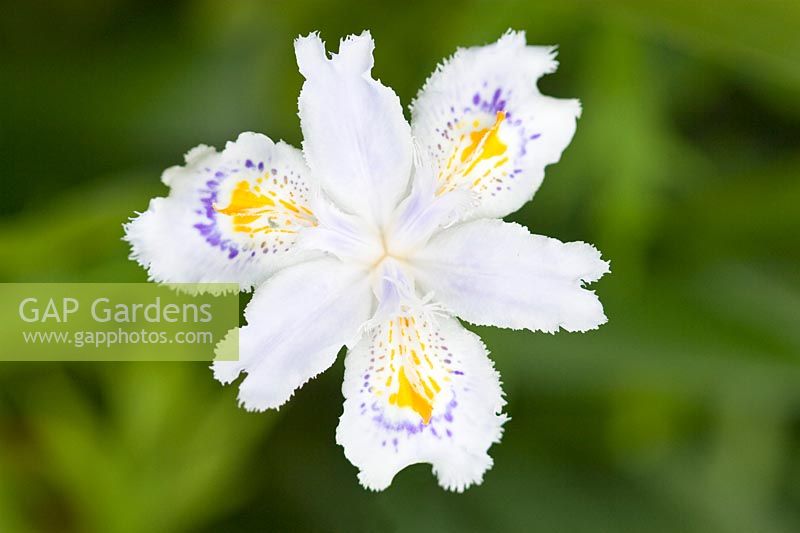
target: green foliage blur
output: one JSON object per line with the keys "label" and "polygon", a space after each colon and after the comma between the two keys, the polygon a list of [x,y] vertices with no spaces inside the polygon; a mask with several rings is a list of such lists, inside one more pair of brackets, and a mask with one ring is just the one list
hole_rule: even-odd
{"label": "green foliage blur", "polygon": [[0,197],[0,281],[143,281],[146,273],[128,259],[120,225],[152,197],[167,192],[158,175],[196,143],[222,145],[242,131],[254,130],[300,145],[296,103],[301,81],[294,64],[292,38],[316,29],[333,45],[342,36],[370,28],[377,42],[375,74],[408,104],[436,63],[460,46],[487,44],[508,28],[527,30],[529,43],[560,45],[560,70],[539,83],[546,95],[581,98],[585,109],[572,144],[548,174],[534,201],[512,217],[537,233],[594,243],[612,262],[612,273],[595,285],[611,321],[595,333],[551,335],[479,328],[503,377],[511,420],[484,483],[460,496],[440,490],[426,465],[409,467],[381,494],[364,491],[333,437],[341,407],[342,362],[304,387],[281,411],[254,415],[237,408],[234,387],[219,387],[204,364],[0,363],[0,532],[497,531],[800,532],[800,64],[800,2],[787,0],[610,0],[401,2],[76,0],[6,4],[0,17],[0,150],[3,182]]}

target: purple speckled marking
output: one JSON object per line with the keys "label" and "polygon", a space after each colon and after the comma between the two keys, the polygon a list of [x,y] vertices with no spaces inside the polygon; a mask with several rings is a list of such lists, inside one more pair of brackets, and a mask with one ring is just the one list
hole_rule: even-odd
{"label": "purple speckled marking", "polygon": [[[478,92],[475,93],[472,98],[472,104],[478,108],[478,110],[488,113],[496,114],[498,112],[505,110],[510,93],[504,95],[502,88],[498,87],[493,92],[491,98],[485,98]],[[467,108],[466,110],[471,110],[471,108]],[[485,82],[483,86],[487,86]]]}
{"label": "purple speckled marking", "polygon": [[[506,113],[505,118],[506,122],[512,126],[520,128],[520,134],[522,141],[519,152],[519,156],[524,156],[527,152],[526,148],[529,141],[535,140],[541,137],[541,133],[528,134],[523,124],[523,120],[513,115],[511,111],[507,111],[507,103],[511,95],[511,91],[504,91],[502,87],[497,87],[491,92],[491,96],[484,97],[481,91],[475,93],[470,100],[475,108],[469,106],[464,108],[464,113],[466,114],[477,111],[494,114],[502,111]],[[489,87],[488,82],[484,81],[482,85],[484,89]],[[488,90],[483,94],[489,94]]]}
{"label": "purple speckled marking", "polygon": [[499,99],[501,94],[501,89],[497,88],[493,94],[492,101],[493,108],[494,106],[495,108],[498,104]]}
{"label": "purple speckled marking", "polygon": [[[217,224],[217,214],[214,208],[221,183],[227,178],[225,173],[217,170],[214,174],[214,178],[209,180],[205,183],[206,189],[201,190],[202,195],[200,199],[202,206],[200,213],[205,216],[206,221],[194,224],[194,226],[204,238],[208,244],[228,253],[228,259],[233,259],[239,255],[240,251],[238,247],[229,239],[224,238]],[[210,168],[206,170],[210,173]]]}
{"label": "purple speckled marking", "polygon": [[[408,435],[413,435],[424,432],[428,428],[434,436],[438,436],[435,430],[437,424],[450,423],[454,420],[453,413],[458,404],[453,393],[453,398],[447,405],[443,414],[432,417],[427,425],[421,420],[416,424],[406,420],[397,423],[389,421],[385,418],[383,408],[375,402],[371,404],[371,411],[378,413],[373,416],[372,420],[382,428],[388,431],[398,433],[405,433]],[[452,436],[450,430],[448,430],[448,436]]]}

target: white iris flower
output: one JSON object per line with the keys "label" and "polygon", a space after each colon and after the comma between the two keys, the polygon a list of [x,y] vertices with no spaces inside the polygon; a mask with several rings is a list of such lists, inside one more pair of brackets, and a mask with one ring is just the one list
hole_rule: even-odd
{"label": "white iris flower", "polygon": [[500,220],[530,200],[542,181],[546,165],[556,162],[574,134],[580,102],[542,96],[535,81],[557,68],[553,47],[526,46],[524,33],[509,32],[492,45],[459,50],[433,73],[411,107],[411,125],[405,120],[397,94],[371,77],[374,43],[368,32],[341,40],[338,54],[329,54],[317,33],[295,40],[296,61],[305,80],[299,99],[303,151],[256,133],[243,133],[220,153],[204,145],[188,152],[185,166],[167,169],[162,179],[171,189],[169,197],[152,199],[148,210],[125,227],[135,257],[158,282],[236,282],[255,293],[245,312],[247,325],[240,330],[240,360],[214,363],[214,377],[227,384],[245,372],[239,391],[240,403],[248,410],[279,408],[303,384],[332,365],[342,345],[347,346],[343,412],[336,436],[364,486],[376,490],[387,488],[398,471],[413,463],[428,462],[443,488],[460,491],[480,480],[493,463],[487,449],[500,439],[506,417],[500,379],[480,338],[463,327],[456,317],[473,324],[546,332],[591,330],[607,321],[597,296],[583,287],[609,271],[596,248],[581,242],[563,243]]}

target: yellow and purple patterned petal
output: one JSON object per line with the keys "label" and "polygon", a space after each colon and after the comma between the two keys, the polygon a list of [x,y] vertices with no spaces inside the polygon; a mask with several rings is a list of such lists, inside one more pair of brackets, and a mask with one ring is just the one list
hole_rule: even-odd
{"label": "yellow and purple patterned petal", "polygon": [[169,197],[152,199],[148,209],[125,226],[126,239],[132,246],[132,257],[146,267],[151,278],[160,282],[190,283],[215,282],[237,282],[246,290],[277,269],[309,256],[308,252],[294,251],[294,244],[300,231],[316,225],[317,221],[309,205],[315,192],[300,151],[282,142],[276,144],[261,134],[243,133],[236,142],[229,143],[221,154],[207,146],[199,146],[187,153],[185,166],[169,168],[161,178],[170,188]]}
{"label": "yellow and purple patterned petal", "polygon": [[389,486],[396,473],[414,463],[431,463],[442,487],[461,492],[470,485],[482,482],[483,474],[493,465],[487,449],[500,440],[506,416],[502,412],[504,402],[498,375],[480,338],[465,329],[453,318],[404,307],[399,313],[378,325],[347,355],[344,386],[345,406],[337,432],[337,442],[344,447],[345,455],[359,470],[359,481],[371,490],[381,490]]}
{"label": "yellow and purple patterned petal", "polygon": [[491,45],[459,50],[441,65],[428,80],[412,106],[412,131],[424,155],[433,161],[438,182],[436,194],[443,195],[458,190],[469,190],[476,196],[478,207],[470,214],[472,218],[492,217],[499,218],[514,212],[531,198],[542,182],[546,165],[556,162],[572,138],[580,111],[578,100],[561,100],[541,95],[535,83],[542,75],[556,71],[554,47],[526,46],[524,32],[509,32]]}

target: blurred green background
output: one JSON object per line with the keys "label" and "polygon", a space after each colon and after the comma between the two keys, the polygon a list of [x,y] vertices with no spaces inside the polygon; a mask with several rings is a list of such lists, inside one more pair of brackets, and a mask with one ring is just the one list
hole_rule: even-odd
{"label": "blurred green background", "polygon": [[611,320],[596,333],[551,335],[479,328],[504,379],[511,421],[483,485],[457,496],[440,490],[426,465],[408,468],[384,494],[366,493],[333,437],[341,407],[342,362],[306,386],[280,413],[250,414],[236,408],[235,387],[220,388],[203,364],[0,364],[0,532],[469,531],[615,531],[800,532],[800,19],[800,3],[794,0],[520,1],[383,2],[79,0],[7,4],[0,15],[0,134],[3,188],[0,197],[0,281],[142,281],[145,272],[128,260],[120,224],[165,191],[159,173],[199,142],[221,146],[241,131],[254,130],[300,145],[296,100],[302,80],[294,65],[292,38],[317,29],[328,42],[369,27],[377,42],[375,73],[408,104],[436,63],[460,46],[485,44],[510,27],[527,30],[529,43],[560,44],[560,70],[539,83],[545,94],[582,99],[585,108],[574,140],[559,165],[551,166],[536,199],[513,218],[546,235],[595,243],[612,262],[613,273],[595,285]]}

